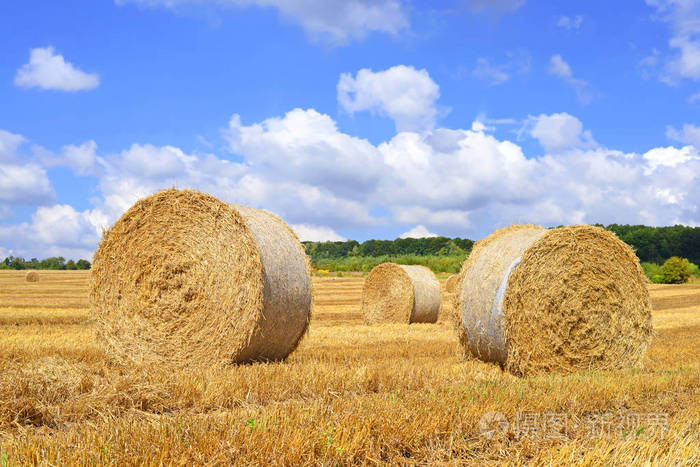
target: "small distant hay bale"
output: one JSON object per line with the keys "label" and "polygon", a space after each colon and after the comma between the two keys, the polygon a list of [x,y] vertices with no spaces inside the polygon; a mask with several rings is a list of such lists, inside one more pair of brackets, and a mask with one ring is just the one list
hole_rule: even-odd
{"label": "small distant hay bale", "polygon": [[28,271],[25,276],[25,281],[28,282],[39,282],[40,278],[39,273],[35,271]]}
{"label": "small distant hay bale", "polygon": [[293,232],[282,220],[264,211],[245,207],[229,205],[209,195],[194,191],[170,189],[162,191],[138,201],[105,233],[93,260],[91,275],[90,307],[97,324],[98,337],[118,361],[155,362],[184,366],[281,360],[293,351],[308,328],[312,305],[311,284],[308,261],[302,246]]}
{"label": "small distant hay bale", "polygon": [[449,276],[446,282],[446,291],[450,293],[454,293],[456,284],[459,277],[459,275],[457,274],[451,274],[453,275]]}
{"label": "small distant hay bale", "polygon": [[533,225],[515,225],[498,231],[477,243],[463,266],[454,300],[460,320],[458,330],[460,340],[467,353],[486,361],[496,362],[512,373],[521,375],[551,372],[568,372],[627,368],[638,364],[652,340],[651,305],[644,274],[632,249],[612,233],[597,227],[579,225],[547,230]]}
{"label": "small distant hay bale", "polygon": [[362,310],[366,324],[387,323],[433,323],[437,321],[441,301],[440,288],[439,282],[431,270],[425,267],[416,265],[399,265],[392,263],[384,263],[375,267],[365,279],[363,289]]}

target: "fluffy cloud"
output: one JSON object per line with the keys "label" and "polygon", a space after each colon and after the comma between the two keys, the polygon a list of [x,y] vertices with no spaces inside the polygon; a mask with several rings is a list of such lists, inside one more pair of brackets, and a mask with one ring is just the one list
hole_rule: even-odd
{"label": "fluffy cloud", "polygon": [[663,166],[670,167],[676,167],[689,161],[698,159],[698,152],[693,146],[686,146],[680,149],[672,147],[660,148],[655,148],[645,153],[642,157],[647,161],[648,165],[645,171],[646,174],[651,174],[659,167]]}
{"label": "fluffy cloud", "polygon": [[535,117],[529,117],[525,127],[529,129],[529,135],[538,140],[547,152],[558,152],[565,148],[589,145],[593,144],[592,136],[589,131],[584,131],[582,122],[575,117],[567,113],[557,113],[549,115],[542,114]]}
{"label": "fluffy cloud", "polygon": [[20,135],[11,133],[5,130],[0,129],[0,162],[11,162],[17,160],[17,152],[20,145],[26,141],[26,139]]}
{"label": "fluffy cloud", "polygon": [[378,145],[385,163],[390,169],[383,179],[378,191],[378,197],[399,210],[406,206],[414,206],[418,203],[423,207],[432,210],[445,210],[456,209],[468,211],[486,203],[501,201],[505,202],[529,198],[536,188],[528,181],[536,161],[526,159],[520,147],[508,141],[500,141],[490,135],[478,131],[441,129],[430,133],[400,133],[388,142]]}
{"label": "fluffy cloud", "polygon": [[301,241],[346,241],[347,239],[341,236],[331,228],[322,226],[318,226],[303,224],[297,224],[291,226]]}
{"label": "fluffy cloud", "polygon": [[46,170],[30,155],[19,154],[19,146],[27,141],[20,135],[9,132],[5,130],[0,130],[0,218],[8,216],[13,205],[39,205],[53,201],[55,194],[47,175]]}
{"label": "fluffy cloud", "polygon": [[411,66],[398,65],[383,71],[375,72],[366,68],[358,71],[355,77],[348,73],[342,74],[337,85],[338,101],[343,109],[350,114],[361,111],[368,111],[392,118],[395,122],[397,131],[418,131],[433,128],[437,114],[436,102],[440,95],[439,87],[431,78],[426,70],[417,70]]}
{"label": "fluffy cloud", "polygon": [[32,239],[40,243],[51,245],[89,248],[96,243],[103,229],[108,228],[106,216],[99,211],[88,211],[78,212],[70,206],[61,204],[48,207],[39,207],[32,218]]}
{"label": "fluffy cloud", "polygon": [[172,146],[157,147],[150,145],[139,145],[135,144],[129,149],[121,153],[119,162],[123,170],[128,173],[137,174],[147,178],[155,178],[164,179],[181,176],[187,171],[188,166],[195,162],[195,158],[187,155],[180,149]]}
{"label": "fluffy cloud", "polygon": [[422,225],[418,225],[410,230],[400,235],[399,238],[422,238],[437,237],[437,234],[432,233],[428,231],[426,227]]}
{"label": "fluffy cloud", "polygon": [[0,242],[9,244],[13,246],[13,254],[31,257],[63,256],[67,258],[80,258],[89,259],[100,238],[103,229],[109,225],[107,217],[98,210],[87,210],[79,213],[70,205],[56,205],[39,207],[32,217],[30,222],[7,226],[0,226]]}
{"label": "fluffy cloud", "polygon": [[0,203],[6,203],[12,205],[35,205],[44,203],[52,200],[55,195],[46,172],[41,166],[34,164],[18,165],[0,164]]}
{"label": "fluffy cloud", "polygon": [[548,68],[549,74],[556,76],[560,78],[571,87],[573,88],[576,93],[578,100],[583,104],[589,104],[593,98],[589,83],[586,81],[575,77],[569,64],[558,54],[551,56]]}
{"label": "fluffy cloud", "polygon": [[225,134],[232,151],[245,157],[246,161],[258,171],[264,171],[268,177],[283,183],[293,180],[309,185],[332,189],[347,198],[362,198],[365,192],[371,189],[382,175],[382,163],[377,149],[366,140],[339,133],[335,122],[328,116],[313,110],[294,109],[281,118],[270,118],[260,123],[247,126],[243,125],[238,115],[234,115]]}
{"label": "fluffy cloud", "polygon": [[97,155],[97,146],[96,142],[92,140],[81,145],[65,145],[62,150],[63,156],[62,163],[72,168],[79,175],[95,175],[101,160]]}
{"label": "fluffy cloud", "polygon": [[666,135],[671,139],[679,142],[693,145],[700,152],[700,126],[696,126],[691,124],[685,124],[680,131],[670,127],[667,128]]}
{"label": "fluffy cloud", "polygon": [[14,85],[25,88],[36,87],[47,90],[75,91],[95,89],[99,84],[99,78],[97,74],[83,72],[64,60],[63,55],[55,54],[54,48],[49,46],[44,48],[35,48],[30,50],[30,60],[17,71],[14,80]]}
{"label": "fluffy cloud", "polygon": [[160,189],[172,187],[197,189],[214,194],[231,202],[238,201],[238,183],[248,171],[240,164],[220,159],[212,155],[187,154],[178,148],[170,146],[159,147],[151,145],[142,145],[134,144],[130,148],[119,153],[106,156],[103,160],[103,168],[99,178],[99,186],[102,196],[102,202],[98,206],[108,217],[110,221],[114,220],[137,200]]}
{"label": "fluffy cloud", "polygon": [[693,0],[647,0],[647,4],[655,8],[658,15],[670,24],[671,32],[669,46],[678,52],[667,62],[665,71],[661,77],[663,81],[673,84],[680,79],[700,80],[700,3]]}
{"label": "fluffy cloud", "polygon": [[209,5],[216,7],[247,7],[251,6],[276,8],[284,18],[301,25],[313,40],[318,40],[334,45],[346,44],[351,40],[362,39],[370,32],[379,32],[396,34],[409,26],[408,17],[400,0],[379,0],[375,1],[361,0],[116,0],[117,4],[133,3],[149,7],[161,6],[173,9],[190,5],[198,7]]}

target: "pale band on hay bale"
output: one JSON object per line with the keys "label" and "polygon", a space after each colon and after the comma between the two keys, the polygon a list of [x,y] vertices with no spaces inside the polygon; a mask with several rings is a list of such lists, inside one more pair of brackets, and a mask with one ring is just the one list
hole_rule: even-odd
{"label": "pale band on hay bale", "polygon": [[374,267],[364,281],[362,303],[362,310],[366,324],[387,323],[433,323],[437,321],[441,301],[440,284],[431,270],[425,267],[416,265],[399,265],[392,263],[384,263]]}
{"label": "pale band on hay bale", "polygon": [[451,274],[446,281],[446,291],[449,293],[454,293],[456,284],[459,276],[458,274]]}
{"label": "pale band on hay bale", "polygon": [[521,375],[551,372],[568,372],[627,368],[638,365],[652,339],[651,306],[644,273],[633,250],[610,232],[598,227],[579,225],[548,230],[534,225],[515,225],[498,231],[477,243],[462,268],[454,299],[459,317],[458,334],[467,353],[483,360],[498,363],[512,373]]}
{"label": "pale band on hay bale", "polygon": [[311,313],[312,295],[308,261],[303,248],[296,236],[282,220],[264,211],[227,204],[209,195],[194,191],[169,189],[159,192],[137,202],[106,232],[94,257],[91,278],[90,307],[97,324],[98,337],[118,361],[159,362],[183,366],[275,360],[283,359],[293,351],[307,330]]}
{"label": "pale band on hay bale", "polygon": [[40,278],[39,273],[35,271],[30,271],[26,273],[25,277],[25,281],[28,282],[39,282]]}

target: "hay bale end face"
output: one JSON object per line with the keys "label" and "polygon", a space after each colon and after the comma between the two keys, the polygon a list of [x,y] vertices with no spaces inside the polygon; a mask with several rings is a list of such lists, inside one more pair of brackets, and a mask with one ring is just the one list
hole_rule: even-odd
{"label": "hay bale end face", "polygon": [[295,348],[307,329],[311,311],[311,283],[306,255],[296,236],[282,220],[261,210],[229,205],[209,195],[194,191],[170,189],[162,191],[138,201],[106,232],[94,256],[91,274],[90,309],[97,322],[98,338],[107,345],[111,355],[122,361],[170,363],[179,366],[206,365],[283,359]]}
{"label": "hay bale end face", "polygon": [[39,273],[35,271],[30,271],[26,273],[25,277],[25,281],[28,282],[39,282],[40,278]]}
{"label": "hay bale end face", "polygon": [[362,310],[366,324],[387,323],[391,322],[400,323],[433,323],[437,321],[441,298],[439,282],[431,270],[423,266],[409,265],[399,265],[392,263],[384,263],[374,267],[364,281],[362,303]]}
{"label": "hay bale end face", "polygon": [[612,233],[597,227],[579,225],[547,230],[533,225],[516,225],[498,231],[477,243],[463,266],[454,299],[460,320],[458,331],[461,342],[467,352],[481,359],[498,363],[515,374],[530,374],[627,368],[638,364],[652,340],[651,307],[644,274],[632,249]]}

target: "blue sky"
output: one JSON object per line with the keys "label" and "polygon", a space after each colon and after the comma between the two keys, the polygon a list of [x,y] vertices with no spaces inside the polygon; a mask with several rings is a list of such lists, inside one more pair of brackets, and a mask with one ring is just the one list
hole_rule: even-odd
{"label": "blue sky", "polygon": [[523,0],[428,2],[392,0],[119,0],[113,2],[5,2],[0,8],[0,255],[90,257],[103,230],[137,199],[166,186],[198,188],[229,202],[264,208],[283,216],[304,239],[379,238],[434,234],[480,238],[495,229],[518,221],[550,225],[581,223],[699,224],[700,122],[700,2],[688,0],[619,1],[614,9],[606,2],[538,2]]}

